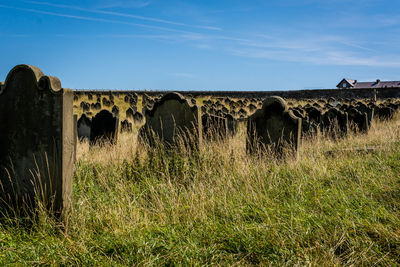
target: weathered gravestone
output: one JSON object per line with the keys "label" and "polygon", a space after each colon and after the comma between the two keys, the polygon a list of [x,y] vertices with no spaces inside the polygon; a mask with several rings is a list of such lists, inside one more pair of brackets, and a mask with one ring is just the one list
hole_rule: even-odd
{"label": "weathered gravestone", "polygon": [[129,119],[133,120],[134,113],[137,111],[135,111],[130,107],[130,109],[129,107],[126,111],[126,118]]}
{"label": "weathered gravestone", "polygon": [[133,120],[135,124],[139,124],[143,122],[143,117],[142,113],[141,113],[137,111],[133,114]]}
{"label": "weathered gravestone", "polygon": [[323,113],[322,118],[321,128],[323,132],[334,138],[338,137],[342,137],[346,135],[348,130],[348,114],[339,110],[335,108],[332,108]]}
{"label": "weathered gravestone", "polygon": [[203,138],[205,138],[211,140],[224,139],[227,137],[228,131],[228,123],[226,118],[219,116],[208,114],[206,113],[201,116],[202,120]]}
{"label": "weathered gravestone", "polygon": [[75,170],[76,158],[77,145],[78,139],[78,130],[77,125],[78,119],[76,114],[74,114],[73,117],[73,123],[74,129],[73,127],[74,141],[74,153],[73,157],[74,161],[73,160],[74,168],[74,172],[76,169]]}
{"label": "weathered gravestone", "polygon": [[257,110],[253,115],[248,118],[247,127],[247,142],[246,146],[249,153],[253,153],[262,152],[266,149],[281,156],[284,153],[297,151],[300,144],[301,132],[301,119],[296,117],[288,108],[284,100],[281,97],[273,96],[266,98],[261,109]]}
{"label": "weathered gravestone", "polygon": [[162,97],[159,101],[155,103],[152,110],[146,110],[145,114],[146,122],[144,126],[140,130],[140,139],[144,139],[150,143],[150,145],[154,145],[158,138],[167,149],[174,147],[179,147],[183,145],[187,148],[196,149],[200,145],[202,136],[201,115],[200,109],[196,106],[191,106],[187,100],[183,96],[178,93],[168,93]]}
{"label": "weathered gravestone", "polygon": [[95,111],[96,110],[100,110],[101,108],[101,103],[97,102],[96,102],[94,106]]}
{"label": "weathered gravestone", "polygon": [[396,111],[392,108],[381,105],[375,109],[376,111],[377,118],[382,121],[386,120],[390,120],[393,119],[395,112]]}
{"label": "weathered gravestone", "polygon": [[242,108],[238,111],[239,116],[242,118],[246,117],[247,115],[247,111]]}
{"label": "weathered gravestone", "polygon": [[126,132],[132,132],[132,123],[127,120],[123,120],[125,121],[121,121],[121,133]]}
{"label": "weathered gravestone", "polygon": [[301,119],[302,127],[301,126],[302,131],[302,135],[303,137],[307,136],[311,136],[317,133],[317,130],[318,126],[314,123],[309,121],[309,119],[306,115],[306,112],[300,108],[291,108],[290,110],[292,111],[295,116]]}
{"label": "weathered gravestone", "polygon": [[85,102],[81,102],[80,106],[82,107],[82,111],[85,112],[89,112],[91,107],[91,105],[89,103]]}
{"label": "weathered gravestone", "polygon": [[322,122],[322,112],[321,110],[314,107],[310,107],[305,109],[308,119],[310,123],[317,126],[318,129],[319,127]]}
{"label": "weathered gravestone", "polygon": [[114,105],[112,109],[112,114],[113,112],[114,116],[118,117],[119,115],[119,107]]}
{"label": "weathered gravestone", "polygon": [[354,132],[359,133],[357,132],[367,133],[369,128],[368,119],[368,115],[367,113],[358,111],[356,108],[350,108],[347,112],[348,116],[349,126]]}
{"label": "weathered gravestone", "polygon": [[91,126],[92,122],[90,118],[89,118],[84,114],[82,114],[82,115],[77,122],[77,126],[78,136],[79,140],[82,141],[90,138]]}
{"label": "weathered gravestone", "polygon": [[28,215],[34,213],[39,204],[38,199],[42,205],[58,218],[63,218],[70,206],[71,200],[74,157],[74,123],[72,110],[73,104],[73,91],[66,89],[62,89],[58,78],[44,75],[39,68],[28,65],[18,65],[9,72],[4,85],[0,89],[0,123],[1,127],[0,136],[0,208],[2,212],[9,213],[13,215]]}
{"label": "weathered gravestone", "polygon": [[248,107],[248,108],[251,113],[254,112],[257,108],[254,104],[250,104]]}
{"label": "weathered gravestone", "polygon": [[232,136],[236,135],[238,126],[237,120],[231,114],[227,114],[226,117],[227,121],[228,133]]}
{"label": "weathered gravestone", "polygon": [[90,145],[92,146],[96,144],[102,145],[107,144],[116,144],[118,137],[118,131],[119,121],[118,117],[115,117],[112,113],[107,110],[101,110],[96,116],[92,118],[91,130],[90,135]]}
{"label": "weathered gravestone", "polygon": [[137,98],[131,98],[129,101],[130,106],[132,107],[136,107],[137,105]]}

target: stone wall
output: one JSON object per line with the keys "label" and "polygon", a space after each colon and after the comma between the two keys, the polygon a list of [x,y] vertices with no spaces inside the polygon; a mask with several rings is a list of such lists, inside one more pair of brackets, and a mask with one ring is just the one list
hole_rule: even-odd
{"label": "stone wall", "polygon": [[[270,96],[279,96],[286,99],[305,99],[328,98],[332,97],[335,98],[345,98],[349,99],[353,98],[358,99],[362,98],[373,99],[375,94],[374,89],[316,89],[314,90],[299,90],[277,91],[176,91],[183,95],[202,96],[211,95],[217,97],[231,97],[240,98],[244,97],[251,98],[264,98]],[[107,90],[74,90],[75,94],[94,94],[98,93],[105,94],[115,94],[140,93],[145,93],[148,95],[156,95],[169,93],[170,91],[133,91],[128,90],[124,91],[114,90],[113,91]],[[400,98],[400,88],[382,88],[380,89],[376,89],[376,95],[377,99],[396,98]]]}

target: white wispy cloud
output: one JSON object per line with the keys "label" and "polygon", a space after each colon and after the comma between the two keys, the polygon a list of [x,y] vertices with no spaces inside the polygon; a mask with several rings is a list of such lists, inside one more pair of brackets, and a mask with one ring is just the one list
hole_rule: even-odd
{"label": "white wispy cloud", "polygon": [[[52,7],[77,10],[86,12],[125,18],[139,19],[145,21],[167,25],[171,27],[165,27],[148,24],[135,23],[129,21],[109,19],[104,16],[80,16],[64,12],[57,12],[1,5],[0,7],[41,14],[80,20],[128,25],[156,30],[153,34],[145,34],[91,35],[91,37],[132,38],[154,39],[174,43],[187,43],[192,47],[199,49],[217,49],[222,52],[236,56],[258,59],[292,62],[300,62],[318,65],[366,66],[371,67],[400,67],[400,56],[396,53],[382,49],[385,42],[372,46],[369,38],[361,37],[364,35],[332,33],[321,34],[313,33],[313,29],[295,31],[282,27],[271,33],[252,33],[228,32],[219,28],[211,29],[216,31],[204,31],[200,32],[182,30],[179,26],[194,27],[208,30],[209,26],[198,26],[156,18],[139,16],[131,14],[100,10],[87,9],[79,7],[54,4],[46,2],[28,1],[22,1]],[[392,17],[381,23],[389,27],[400,22],[397,17]],[[156,34],[159,30],[166,34]],[[356,20],[364,21],[365,17]]]}
{"label": "white wispy cloud", "polygon": [[341,11],[339,16],[335,19],[328,18],[324,18],[324,25],[329,28],[346,29],[358,29],[359,31],[366,30],[373,32],[387,28],[391,27],[395,27],[400,25],[400,17],[397,13],[393,14],[375,14],[367,15],[359,13]]}
{"label": "white wispy cloud", "polygon": [[121,8],[141,8],[149,6],[151,3],[151,1],[141,1],[123,0],[108,0],[96,6],[97,9],[101,9],[116,8],[116,7]]}
{"label": "white wispy cloud", "polygon": [[106,19],[94,17],[85,16],[71,15],[73,14],[63,13],[53,12],[35,9],[15,7],[13,6],[1,5],[0,3],[0,8],[14,9],[27,12],[47,15],[67,18],[79,20],[98,22],[117,24],[127,25],[145,28],[157,30],[167,31],[174,32],[192,34],[192,32],[173,28],[170,28],[145,24],[135,23],[123,21]]}
{"label": "white wispy cloud", "polygon": [[70,38],[102,38],[113,39],[117,38],[126,39],[142,39],[163,40],[168,40],[166,41],[176,40],[176,36],[178,35],[164,34],[96,34],[88,36],[89,35],[81,34],[56,34],[55,36],[59,37]]}
{"label": "white wispy cloud", "polygon": [[107,15],[126,18],[136,19],[150,22],[154,22],[164,24],[179,26],[189,27],[202,29],[219,31],[222,29],[214,26],[200,25],[194,25],[178,22],[157,18],[137,15],[125,13],[111,11],[107,11],[95,9],[91,9],[83,8],[78,6],[64,5],[51,3],[47,2],[31,1],[23,1],[23,2],[32,4],[52,7],[82,11],[90,13],[98,14]]}
{"label": "white wispy cloud", "polygon": [[234,48],[230,48],[229,51],[238,56],[279,61],[296,62],[309,63],[319,65],[331,65],[354,66],[385,67],[400,67],[400,57],[396,56],[370,56],[356,55],[347,51],[341,50],[337,50],[332,48],[326,49],[321,48],[313,52],[302,50],[304,49],[287,49],[280,47],[260,49],[257,49],[245,47],[238,47]]}

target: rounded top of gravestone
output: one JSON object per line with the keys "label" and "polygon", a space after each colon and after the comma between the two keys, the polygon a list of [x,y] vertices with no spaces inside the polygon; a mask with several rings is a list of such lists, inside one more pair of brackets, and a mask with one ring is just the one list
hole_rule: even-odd
{"label": "rounded top of gravestone", "polygon": [[82,123],[86,123],[84,124],[89,125],[91,124],[91,120],[90,118],[86,116],[87,115],[83,113],[77,122],[78,126]]}
{"label": "rounded top of gravestone", "polygon": [[2,94],[5,89],[6,89],[8,84],[12,80],[16,73],[21,72],[19,71],[24,71],[28,72],[37,83],[37,88],[40,90],[46,90],[50,91],[54,93],[58,92],[62,89],[60,80],[56,77],[50,76],[45,76],[43,72],[37,67],[30,65],[25,64],[21,64],[14,67],[8,74],[4,85],[0,87],[0,94]]}
{"label": "rounded top of gravestone", "polygon": [[102,110],[94,116],[95,119],[112,118],[118,117],[116,116],[111,112],[107,110],[104,109]]}
{"label": "rounded top of gravestone", "polygon": [[326,118],[326,116],[330,117],[334,116],[343,115],[344,113],[344,112],[340,110],[333,107],[334,108],[331,108],[324,112],[323,116],[325,116]]}
{"label": "rounded top of gravestone", "polygon": [[145,114],[150,116],[154,115],[154,114],[158,107],[162,105],[166,102],[172,100],[177,100],[179,103],[188,105],[192,110],[197,110],[197,105],[193,105],[184,97],[179,93],[175,92],[170,92],[172,93],[165,94],[159,101],[155,102],[153,108],[150,110],[146,110],[146,112]]}
{"label": "rounded top of gravestone", "polygon": [[347,110],[347,113],[350,115],[355,116],[359,116],[363,114],[363,113],[358,110],[354,107],[351,107],[351,108]]}
{"label": "rounded top of gravestone", "polygon": [[54,92],[57,92],[61,90],[62,89],[60,80],[56,77],[52,76],[44,76],[40,78],[38,85],[41,90],[50,90]]}
{"label": "rounded top of gravestone", "polygon": [[286,103],[284,99],[278,96],[273,96],[265,98],[265,99],[262,106],[262,110],[273,110],[277,112],[283,112],[287,110],[288,108]]}

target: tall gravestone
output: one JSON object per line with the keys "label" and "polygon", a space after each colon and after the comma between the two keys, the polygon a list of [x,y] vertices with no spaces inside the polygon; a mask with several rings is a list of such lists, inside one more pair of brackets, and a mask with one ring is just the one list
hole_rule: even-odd
{"label": "tall gravestone", "polygon": [[77,132],[79,140],[82,141],[86,139],[89,140],[90,136],[92,120],[89,118],[84,114],[83,113],[77,122]]}
{"label": "tall gravestone", "polygon": [[359,133],[359,132],[363,133],[367,133],[369,128],[368,119],[368,115],[367,113],[358,111],[356,108],[350,108],[347,112],[348,116],[349,128],[352,129],[355,133]]}
{"label": "tall gravestone", "polygon": [[374,117],[374,109],[369,107],[363,103],[361,104],[359,104],[356,108],[359,112],[368,114],[367,115],[367,119],[368,125],[367,124],[368,129],[367,130],[370,128],[372,120]]}
{"label": "tall gravestone", "polygon": [[96,144],[102,145],[107,144],[116,144],[118,137],[118,131],[119,121],[118,117],[114,116],[110,111],[106,110],[102,110],[94,117],[92,119],[90,135],[90,145],[92,146]]}
{"label": "tall gravestone", "polygon": [[274,153],[281,154],[288,150],[297,151],[300,144],[301,132],[301,119],[296,117],[288,108],[284,100],[281,97],[273,96],[265,99],[262,108],[256,111],[253,115],[249,117],[247,124],[247,149],[249,153],[263,152],[266,148]]}
{"label": "tall gravestone", "polygon": [[146,124],[140,129],[140,137],[148,140],[152,146],[157,138],[163,143],[166,148],[170,148],[179,146],[183,143],[187,147],[194,149],[198,148],[201,142],[202,133],[201,118],[201,111],[196,105],[192,106],[183,96],[178,93],[170,93],[163,96],[159,101],[155,103],[153,109],[145,111]]}
{"label": "tall gravestone", "polygon": [[0,88],[0,123],[1,127],[0,136],[0,207],[3,212],[14,212],[18,215],[29,213],[34,211],[38,204],[37,200],[41,200],[45,207],[50,210],[59,218],[63,217],[70,207],[71,199],[75,143],[74,139],[73,100],[73,90],[63,89],[58,78],[44,75],[39,68],[28,65],[18,65],[9,72],[4,85]]}
{"label": "tall gravestone", "polygon": [[322,118],[321,128],[324,133],[334,138],[338,137],[342,137],[346,135],[348,130],[348,114],[339,110],[335,108],[331,108],[323,113]]}

